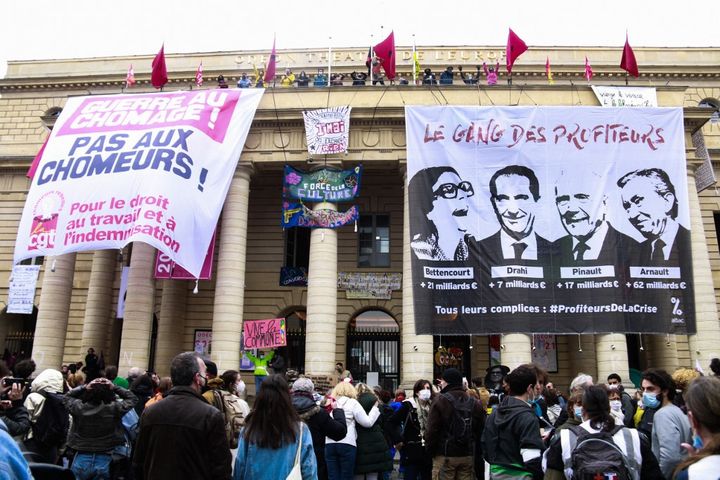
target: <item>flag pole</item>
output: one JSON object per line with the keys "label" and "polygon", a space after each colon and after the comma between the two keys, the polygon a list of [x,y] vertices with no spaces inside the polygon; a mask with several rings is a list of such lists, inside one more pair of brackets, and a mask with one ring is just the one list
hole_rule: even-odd
{"label": "flag pole", "polygon": [[417,82],[416,61],[416,53],[417,55],[416,48],[415,35],[414,33],[412,34],[413,40],[412,61],[413,80],[413,84],[417,87]]}
{"label": "flag pole", "polygon": [[328,73],[327,77],[328,81],[328,86],[331,86],[331,69],[332,61],[331,63],[332,45],[332,36],[329,36],[328,55]]}

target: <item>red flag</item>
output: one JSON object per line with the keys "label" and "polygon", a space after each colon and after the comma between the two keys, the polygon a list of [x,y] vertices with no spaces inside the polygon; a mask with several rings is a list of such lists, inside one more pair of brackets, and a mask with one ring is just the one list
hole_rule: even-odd
{"label": "red flag", "polygon": [[195,84],[199,87],[201,87],[203,83],[203,70],[202,61],[201,61],[196,72],[195,80]]}
{"label": "red flag", "polygon": [[129,87],[134,85],[136,82],[134,74],[134,70],[132,64],[129,67],[126,77],[126,88],[130,88]]}
{"label": "red flag", "polygon": [[396,76],[396,70],[394,32],[391,32],[386,39],[374,46],[375,55],[382,60],[382,66],[389,80],[394,80]]}
{"label": "red flag", "polygon": [[626,40],[623,51],[620,67],[631,75],[635,77],[639,77],[639,72],[638,67],[634,53],[632,47],[630,46],[627,34],[626,35]]}
{"label": "red flag", "polygon": [[549,62],[549,57],[546,57],[546,63],[545,68],[546,72],[546,76],[549,84],[554,84],[554,81],[551,69],[550,60]]}
{"label": "red flag", "polygon": [[276,43],[274,37],[273,44],[271,53],[265,72],[264,81],[266,85],[274,81],[276,73]]}
{"label": "red flag", "polygon": [[511,73],[513,65],[516,59],[523,53],[528,50],[528,48],[524,41],[513,32],[511,28],[509,31],[506,49],[506,63],[507,72]]}
{"label": "red flag", "polygon": [[164,53],[164,44],[158,53],[154,58],[152,63],[151,84],[156,88],[161,88],[168,83],[167,71]]}
{"label": "red flag", "polygon": [[48,136],[41,147],[33,160],[29,169],[26,176],[31,179],[33,178],[38,167],[47,144],[49,140],[49,136]]}
{"label": "red flag", "polygon": [[588,82],[590,82],[593,76],[593,71],[588,59],[586,55],[585,60],[585,73],[584,75]]}

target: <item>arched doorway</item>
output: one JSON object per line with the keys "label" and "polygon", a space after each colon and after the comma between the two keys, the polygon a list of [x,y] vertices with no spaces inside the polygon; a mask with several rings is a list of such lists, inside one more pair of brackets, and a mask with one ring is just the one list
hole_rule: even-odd
{"label": "arched doorway", "polygon": [[17,360],[30,357],[32,353],[34,334],[37,319],[38,311],[37,307],[33,306],[32,314],[27,314],[7,313],[7,307],[0,312],[0,345],[2,345],[2,355],[7,351]]}
{"label": "arched doorway", "polygon": [[400,338],[398,322],[388,313],[379,309],[368,309],[354,316],[350,321],[347,337],[346,367],[351,373],[354,380],[367,383],[369,376],[378,375],[378,383],[382,388],[392,392],[398,387],[400,379]]}
{"label": "arched doorway", "polygon": [[304,373],[305,351],[306,325],[306,312],[304,307],[292,307],[281,313],[280,317],[285,318],[286,324],[286,330],[287,346],[277,349],[276,355],[282,355],[285,360],[286,368],[294,370],[299,373]]}

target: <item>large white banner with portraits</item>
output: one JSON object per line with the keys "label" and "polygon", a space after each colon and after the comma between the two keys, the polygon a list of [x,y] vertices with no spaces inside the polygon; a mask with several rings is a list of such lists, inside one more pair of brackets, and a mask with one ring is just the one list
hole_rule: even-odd
{"label": "large white banner with portraits", "polygon": [[409,205],[415,312],[417,333],[468,334],[516,332],[553,333],[640,332],[683,333],[695,331],[685,150],[682,108],[500,107],[408,106],[406,112]]}
{"label": "large white banner with portraits", "polygon": [[203,262],[255,112],[262,95],[262,89],[218,89],[162,93],[77,97],[70,97],[55,125],[32,181],[19,227],[13,261],[36,256],[52,256],[86,250],[120,248],[132,241],[142,241],[158,249],[195,276],[199,276]]}

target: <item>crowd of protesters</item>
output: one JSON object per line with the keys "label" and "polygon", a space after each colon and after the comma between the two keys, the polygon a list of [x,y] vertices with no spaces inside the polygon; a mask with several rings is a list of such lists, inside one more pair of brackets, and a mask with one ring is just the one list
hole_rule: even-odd
{"label": "crowd of protesters", "polygon": [[[467,382],[458,369],[446,368],[438,379],[418,379],[410,390],[388,391],[353,381],[352,374],[337,364],[337,385],[320,392],[311,379],[286,372],[285,366],[269,354],[256,358],[257,391],[252,409],[246,401],[246,387],[238,370],[228,370],[219,375],[215,364],[193,352],[180,353],[172,360],[170,377],[160,379],[154,372],[132,367],[123,378],[115,366],[106,366],[91,348],[83,366],[36,372],[33,360],[16,361],[12,372],[0,361],[2,407],[0,411],[0,478],[29,479],[41,474],[48,478],[109,479],[275,479],[294,478],[332,480],[403,478],[407,480],[448,479],[571,479],[575,478],[660,479],[716,479],[720,477],[720,378],[683,367],[672,374],[654,367],[643,372],[640,388],[632,395],[624,389],[621,376],[611,373],[603,384],[580,372],[564,393],[555,387],[546,371],[530,363],[511,370],[499,364],[487,369],[487,375]],[[714,360],[710,369],[720,372],[720,360]]]}

